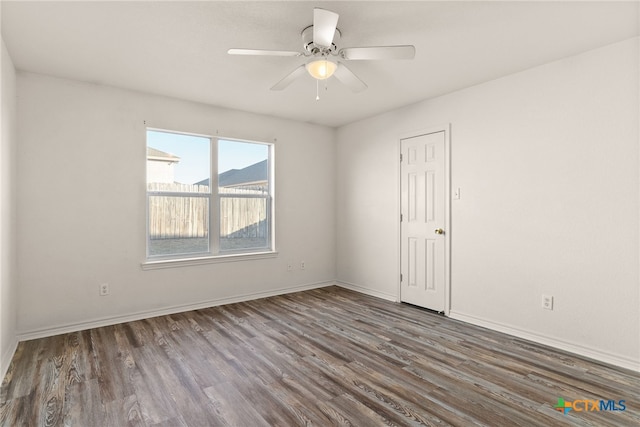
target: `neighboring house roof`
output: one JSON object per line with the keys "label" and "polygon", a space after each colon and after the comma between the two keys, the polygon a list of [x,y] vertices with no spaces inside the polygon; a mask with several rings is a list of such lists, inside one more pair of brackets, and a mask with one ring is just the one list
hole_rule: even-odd
{"label": "neighboring house roof", "polygon": [[[267,159],[241,169],[231,169],[218,175],[218,185],[221,187],[229,187],[241,185],[246,185],[254,183],[266,182],[268,177],[268,164]],[[198,185],[209,185],[209,178],[196,183]]]}
{"label": "neighboring house roof", "polygon": [[180,161],[180,157],[174,155],[151,147],[147,147],[147,159],[150,160],[176,162],[176,163]]}

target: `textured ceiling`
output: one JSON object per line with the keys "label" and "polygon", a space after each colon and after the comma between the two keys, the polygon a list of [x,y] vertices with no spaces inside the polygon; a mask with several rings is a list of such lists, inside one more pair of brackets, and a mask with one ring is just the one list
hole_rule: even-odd
{"label": "textured ceiling", "polygon": [[[2,35],[17,69],[196,101],[219,106],[337,127],[385,111],[456,90],[638,35],[639,31],[639,2],[582,2],[578,1],[532,2],[338,1],[277,2],[211,1],[51,2],[6,1],[2,2]],[[268,89],[303,62],[304,58],[230,56],[225,52],[230,48],[301,50],[301,29],[311,24],[314,6],[340,13],[338,27],[343,33],[338,47],[410,44],[416,45],[416,58],[411,61],[351,61],[348,67],[370,86],[365,92],[354,94],[333,78],[321,85],[321,100],[315,101],[316,83],[306,75],[280,93]]]}

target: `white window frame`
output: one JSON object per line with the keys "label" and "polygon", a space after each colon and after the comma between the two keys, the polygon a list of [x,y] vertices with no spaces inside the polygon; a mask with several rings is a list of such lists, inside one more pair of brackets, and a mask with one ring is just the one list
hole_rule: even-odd
{"label": "white window frame", "polygon": [[[210,162],[209,193],[147,191],[145,177],[145,186],[146,214],[145,231],[146,241],[145,248],[146,254],[145,261],[140,264],[144,270],[234,261],[269,258],[277,256],[275,248],[275,208],[274,185],[274,161],[275,143],[190,133],[149,127],[145,129],[145,135],[151,131],[206,138],[210,140]],[[154,196],[181,197],[203,197],[209,199],[209,228],[208,232],[209,246],[209,251],[196,253],[157,255],[150,255],[149,199]],[[225,193],[221,194],[218,190],[218,143],[221,140],[233,142],[265,145],[268,149],[267,167],[268,181],[267,193],[263,195],[257,195]],[[267,239],[269,246],[262,248],[251,248],[234,251],[220,251],[220,202],[222,198],[239,198],[237,197],[256,198],[265,199],[267,206]],[[145,154],[145,165],[147,164]]]}

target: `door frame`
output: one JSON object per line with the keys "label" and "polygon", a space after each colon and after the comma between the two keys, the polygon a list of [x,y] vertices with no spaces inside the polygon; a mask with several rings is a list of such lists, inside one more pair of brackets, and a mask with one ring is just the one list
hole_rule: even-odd
{"label": "door frame", "polygon": [[401,302],[401,283],[400,279],[402,264],[402,237],[400,216],[402,207],[402,203],[401,199],[402,195],[401,181],[402,165],[400,161],[400,156],[402,152],[402,140],[405,139],[438,132],[444,132],[445,154],[444,168],[445,186],[445,211],[444,215],[445,241],[445,288],[444,292],[445,296],[444,311],[445,316],[449,316],[451,304],[451,238],[452,234],[451,209],[451,140],[450,142],[451,126],[450,122],[445,124],[431,126],[412,131],[402,133],[397,138],[397,155],[398,167],[397,176],[398,182],[397,186],[398,190],[397,205],[398,218],[397,227],[398,238],[397,283],[397,293],[396,302]]}

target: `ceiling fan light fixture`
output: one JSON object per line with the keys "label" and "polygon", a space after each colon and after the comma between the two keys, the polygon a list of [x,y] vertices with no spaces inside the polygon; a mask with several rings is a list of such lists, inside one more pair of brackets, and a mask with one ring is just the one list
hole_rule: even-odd
{"label": "ceiling fan light fixture", "polygon": [[337,64],[325,57],[312,61],[306,64],[306,68],[309,74],[314,78],[318,80],[324,80],[332,76],[337,68]]}

